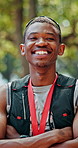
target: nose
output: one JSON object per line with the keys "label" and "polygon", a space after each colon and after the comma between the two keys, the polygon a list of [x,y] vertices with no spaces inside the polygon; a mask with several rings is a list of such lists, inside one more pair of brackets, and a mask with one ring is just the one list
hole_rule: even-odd
{"label": "nose", "polygon": [[47,46],[47,41],[46,43],[45,39],[41,38],[39,38],[35,44],[37,46]]}

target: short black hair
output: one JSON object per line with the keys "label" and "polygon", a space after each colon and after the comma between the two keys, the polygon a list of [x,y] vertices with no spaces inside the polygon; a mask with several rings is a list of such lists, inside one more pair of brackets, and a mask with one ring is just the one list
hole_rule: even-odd
{"label": "short black hair", "polygon": [[45,16],[38,16],[40,17],[36,17],[30,20],[27,24],[25,28],[24,35],[24,40],[23,38],[24,43],[25,41],[26,32],[28,28],[30,25],[35,23],[36,22],[45,23],[45,22],[49,24],[51,24],[58,29],[59,33],[59,41],[61,44],[61,30],[59,25],[56,21],[49,17]]}

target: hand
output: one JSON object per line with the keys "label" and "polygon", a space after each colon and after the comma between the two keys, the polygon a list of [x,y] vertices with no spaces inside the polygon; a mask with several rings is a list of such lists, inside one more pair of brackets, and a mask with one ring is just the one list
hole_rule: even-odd
{"label": "hand", "polygon": [[7,125],[6,136],[7,139],[13,139],[21,137],[20,136],[20,135],[13,126]]}
{"label": "hand", "polygon": [[57,144],[50,147],[51,148],[66,148],[62,146],[64,145],[63,144]]}

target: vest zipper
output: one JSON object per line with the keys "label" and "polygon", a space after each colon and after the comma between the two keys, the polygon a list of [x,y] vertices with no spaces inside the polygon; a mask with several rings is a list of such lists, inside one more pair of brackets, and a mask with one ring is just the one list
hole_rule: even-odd
{"label": "vest zipper", "polygon": [[26,119],[26,114],[25,103],[24,98],[24,94],[22,92],[22,97],[23,105],[24,117],[25,121]]}

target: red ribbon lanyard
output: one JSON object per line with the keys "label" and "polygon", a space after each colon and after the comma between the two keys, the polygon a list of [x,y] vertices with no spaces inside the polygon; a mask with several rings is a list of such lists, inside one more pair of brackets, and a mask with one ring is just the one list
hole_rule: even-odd
{"label": "red ribbon lanyard", "polygon": [[36,113],[35,104],[33,92],[32,88],[31,79],[30,80],[28,86],[28,97],[30,112],[32,127],[32,132],[34,136],[45,132],[46,120],[47,120],[48,112],[50,108],[51,101],[54,89],[55,83],[58,77],[56,74],[56,77],[51,87],[47,97],[46,100],[43,110],[41,119],[39,128],[38,125]]}

